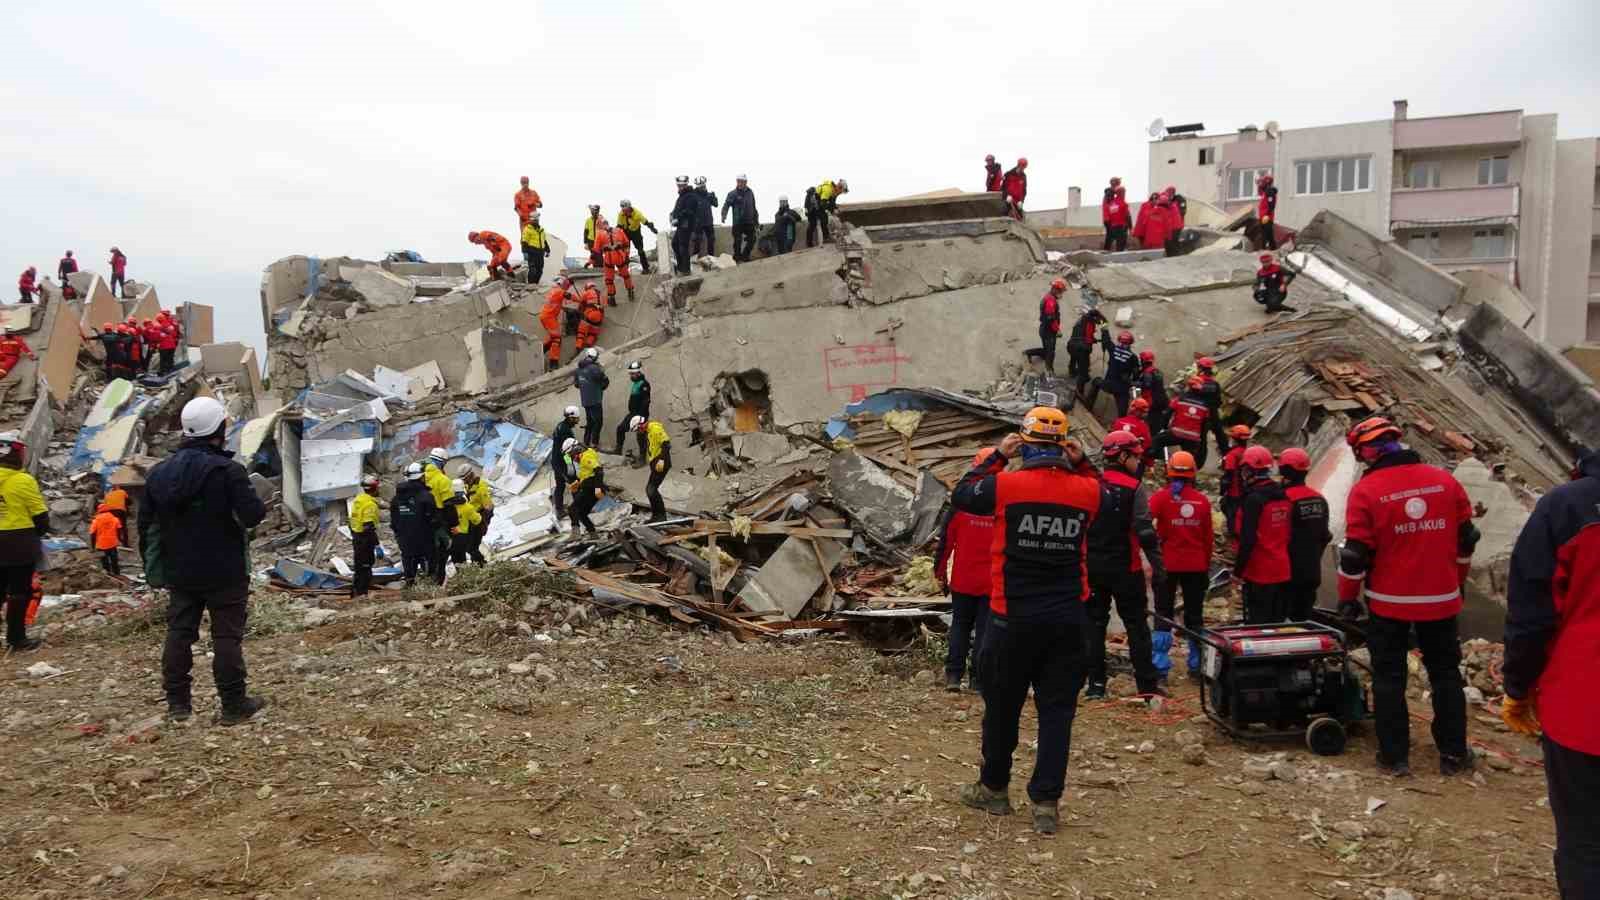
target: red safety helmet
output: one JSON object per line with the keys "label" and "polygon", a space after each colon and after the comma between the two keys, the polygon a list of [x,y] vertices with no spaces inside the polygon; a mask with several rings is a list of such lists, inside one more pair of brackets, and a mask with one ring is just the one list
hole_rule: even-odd
{"label": "red safety helmet", "polygon": [[1359,448],[1364,445],[1386,438],[1399,438],[1402,433],[1399,427],[1385,417],[1375,416],[1362,421],[1350,429],[1347,435],[1347,442],[1351,448]]}
{"label": "red safety helmet", "polygon": [[1256,470],[1270,470],[1274,463],[1273,454],[1265,446],[1255,445],[1245,450],[1241,458],[1241,463],[1244,467]]}
{"label": "red safety helmet", "polygon": [[1226,434],[1231,438],[1237,440],[1248,440],[1252,434],[1252,430],[1249,426],[1241,424],[1236,424],[1226,429]]}
{"label": "red safety helmet", "polygon": [[972,461],[972,467],[975,468],[984,464],[996,451],[996,447],[984,447],[977,452]]}
{"label": "red safety helmet", "polygon": [[1142,363],[1147,365],[1155,363],[1155,355],[1153,351],[1150,350],[1140,351],[1139,357]]}
{"label": "red safety helmet", "polygon": [[1020,169],[1024,169],[1028,166],[1028,161],[1026,157],[1019,157],[1016,167]]}
{"label": "red safety helmet", "polygon": [[1145,398],[1141,396],[1133,399],[1129,406],[1129,411],[1135,414],[1140,414],[1148,412],[1150,405],[1149,401]]}
{"label": "red safety helmet", "polygon": [[1058,292],[1063,292],[1066,290],[1067,286],[1066,282],[1060,278],[1055,278],[1051,284],[1051,290]]}
{"label": "red safety helmet", "polygon": [[1117,337],[1117,342],[1122,345],[1132,345],[1135,340],[1134,335],[1128,331],[1121,331]]}
{"label": "red safety helmet", "polygon": [[1182,477],[1193,478],[1196,474],[1197,468],[1194,456],[1189,451],[1178,451],[1173,453],[1166,463],[1166,472],[1169,477]]}
{"label": "red safety helmet", "polygon": [[1259,256],[1259,260],[1263,265],[1272,263],[1275,259],[1273,255],[1269,253],[1264,253]]}
{"label": "red safety helmet", "polygon": [[1261,184],[1272,184],[1274,181],[1274,176],[1269,173],[1263,175],[1259,180]]}
{"label": "red safety helmet", "polygon": [[476,231],[472,231],[467,234],[467,240],[473,243],[477,243],[480,237],[480,233]]}
{"label": "red safety helmet", "polygon": [[1196,359],[1196,365],[1199,370],[1209,372],[1215,368],[1215,362],[1211,357],[1203,356]]}
{"label": "red safety helmet", "polygon": [[1279,465],[1281,469],[1288,469],[1300,472],[1308,472],[1311,464],[1310,456],[1304,449],[1296,447],[1284,449],[1279,457]]}
{"label": "red safety helmet", "polygon": [[1117,458],[1125,453],[1139,453],[1142,449],[1142,443],[1138,437],[1126,430],[1115,430],[1108,433],[1103,440],[1102,447],[1102,455],[1108,460]]}

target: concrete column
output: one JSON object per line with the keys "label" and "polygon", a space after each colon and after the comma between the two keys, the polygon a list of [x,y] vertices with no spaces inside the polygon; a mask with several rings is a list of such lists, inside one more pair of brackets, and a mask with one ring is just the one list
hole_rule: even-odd
{"label": "concrete column", "polygon": [[1080,208],[1082,204],[1082,189],[1078,186],[1070,186],[1068,190],[1068,209],[1075,209]]}
{"label": "concrete column", "polygon": [[1393,101],[1394,111],[1393,117],[1395,121],[1399,121],[1406,120],[1408,116],[1408,100],[1404,99],[1398,99]]}

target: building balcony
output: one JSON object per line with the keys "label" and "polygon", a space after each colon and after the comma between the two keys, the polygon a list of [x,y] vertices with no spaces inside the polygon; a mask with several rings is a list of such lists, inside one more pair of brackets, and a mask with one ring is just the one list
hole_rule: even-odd
{"label": "building balcony", "polygon": [[1454,272],[1471,269],[1484,271],[1512,285],[1516,285],[1516,259],[1507,257],[1496,258],[1441,258],[1428,259],[1429,263],[1446,272]]}
{"label": "building balcony", "polygon": [[1516,184],[1454,188],[1396,189],[1391,193],[1391,227],[1408,227],[1424,225],[1465,224],[1515,224],[1520,211],[1520,190]]}
{"label": "building balcony", "polygon": [[1458,147],[1476,147],[1520,144],[1522,140],[1522,110],[1507,111],[1416,119],[1405,119],[1394,122],[1394,145],[1396,150],[1419,150]]}

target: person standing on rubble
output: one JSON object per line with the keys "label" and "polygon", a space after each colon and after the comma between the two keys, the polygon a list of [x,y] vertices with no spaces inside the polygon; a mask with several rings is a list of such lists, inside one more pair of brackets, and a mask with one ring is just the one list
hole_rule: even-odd
{"label": "person standing on rubble", "polygon": [[1461,588],[1470,570],[1471,558],[1480,536],[1472,521],[1473,508],[1467,493],[1448,471],[1422,463],[1420,456],[1401,441],[1401,429],[1382,416],[1358,422],[1347,434],[1347,442],[1366,469],[1349,492],[1346,509],[1346,529],[1338,567],[1340,614],[1349,619],[1360,618],[1363,594],[1370,614],[1364,627],[1371,653],[1373,710],[1378,746],[1377,765],[1381,773],[1409,776],[1409,714],[1406,701],[1407,657],[1413,631],[1429,679],[1433,708],[1432,734],[1439,753],[1441,775],[1448,776],[1471,771],[1474,761],[1466,742],[1466,710],[1457,619],[1462,606]]}
{"label": "person standing on rubble", "polygon": [[463,480],[467,488],[467,500],[478,512],[480,520],[469,533],[468,553],[474,561],[481,565],[486,563],[481,548],[495,510],[492,492],[489,484],[476,470],[468,469],[463,474]]}
{"label": "person standing on rubble", "polygon": [[[960,790],[963,804],[998,816],[1012,812],[1008,789],[1022,708],[1031,687],[1038,715],[1037,757],[1028,788],[1034,828],[1040,834],[1055,834],[1059,824],[1059,800],[1065,788],[1072,725],[1085,672],[1085,535],[1097,517],[1101,495],[1097,477],[1077,441],[1069,437],[1067,415],[1051,407],[1034,407],[1024,418],[1021,433],[1007,434],[998,449],[964,475],[952,497],[953,509],[991,520],[995,538],[990,545],[989,619],[980,651],[979,671],[985,706],[982,725],[982,762],[978,780]],[[1021,468],[1006,472],[1010,459],[1021,456]]]}
{"label": "person standing on rubble", "polygon": [[540,215],[536,210],[521,227],[520,233],[521,249],[526,270],[525,279],[527,284],[533,285],[541,282],[545,260],[552,252],[547,232],[540,222]]}
{"label": "person standing on rubble", "polygon": [[443,514],[445,503],[452,494],[451,478],[442,469],[450,456],[443,447],[434,447],[429,452],[424,468],[424,480],[439,514],[434,522],[433,549],[430,555],[429,574],[438,584],[443,584],[450,542],[449,525]]}
{"label": "person standing on rubble", "polygon": [[1238,503],[1236,533],[1238,546],[1234,570],[1234,582],[1241,585],[1245,622],[1250,625],[1282,622],[1288,618],[1287,587],[1292,575],[1290,548],[1293,526],[1293,509],[1282,485],[1271,477],[1274,460],[1271,451],[1262,446],[1251,446],[1244,450],[1235,471],[1235,483],[1241,483],[1246,487]]}
{"label": "person standing on rubble", "polygon": [[716,211],[718,204],[717,196],[708,190],[706,176],[697,176],[694,191],[696,202],[693,239],[694,243],[694,256],[702,255],[715,256],[715,233]]}
{"label": "person standing on rubble", "polygon": [[571,488],[573,495],[570,516],[573,534],[576,535],[580,525],[591,536],[597,534],[597,530],[589,515],[605,493],[604,470],[597,450],[574,439],[567,439],[564,445],[564,454],[571,463],[576,479]]}
{"label": "person standing on rubble", "polygon": [[1166,576],[1160,541],[1151,517],[1149,497],[1137,475],[1142,465],[1143,448],[1138,438],[1126,431],[1112,430],[1102,442],[1103,471],[1101,476],[1099,511],[1087,534],[1087,568],[1090,596],[1087,606],[1089,625],[1087,647],[1089,669],[1086,699],[1103,699],[1106,695],[1107,673],[1105,639],[1113,604],[1123,622],[1138,692],[1147,695],[1167,695],[1155,665],[1144,571],[1137,551],[1141,548],[1151,571],[1151,584],[1158,595],[1165,589]]}
{"label": "person standing on rubble", "polygon": [[6,606],[6,639],[12,653],[31,651],[43,643],[27,636],[26,615],[31,600],[34,571],[42,556],[41,539],[50,532],[49,513],[37,482],[32,475],[24,471],[26,446],[17,431],[0,432],[0,591],[4,591],[0,599]]}
{"label": "person standing on rubble", "polygon": [[423,464],[413,462],[405,469],[405,479],[397,488],[390,506],[391,526],[399,546],[406,588],[413,587],[419,570],[430,577],[435,549],[435,533],[438,508],[424,479]]}
{"label": "person standing on rubble", "polygon": [[1255,302],[1264,305],[1266,313],[1273,314],[1285,310],[1288,286],[1296,276],[1295,272],[1282,270],[1272,253],[1262,253],[1259,258],[1261,266],[1257,273],[1253,295]]}
{"label": "person standing on rubble", "polygon": [[68,285],[68,276],[79,271],[78,263],[74,256],[73,250],[65,250],[64,256],[58,261],[58,279],[64,290]]}
{"label": "person standing on rubble", "polygon": [[1103,248],[1106,252],[1127,250],[1129,230],[1132,223],[1130,211],[1126,200],[1125,189],[1119,185],[1112,189],[1108,188],[1106,197],[1102,204],[1102,217],[1105,234]]}
{"label": "person standing on rubble", "polygon": [[26,304],[32,304],[36,301],[34,295],[38,292],[36,267],[29,266],[21,274],[18,281],[19,295],[19,303]]}
{"label": "person standing on rubble", "polygon": [[1007,214],[1017,221],[1024,220],[1023,206],[1027,192],[1027,180],[1026,171],[1029,161],[1024,157],[1018,159],[1016,166],[1006,172],[1002,179],[1002,195],[1007,207]]}
{"label": "person standing on rubble", "polygon": [[[1132,385],[1137,379],[1141,369],[1139,359],[1132,349],[1135,339],[1131,332],[1124,330],[1119,333],[1113,346],[1107,331],[1102,330],[1101,339],[1103,349],[1107,357],[1105,373],[1099,387],[1114,398],[1117,417],[1126,416],[1129,407]],[[1092,413],[1096,395],[1092,394],[1088,404]]]}
{"label": "person standing on rubble", "polygon": [[584,249],[589,251],[588,268],[600,270],[603,266],[603,260],[599,251],[595,249],[595,245],[601,232],[601,225],[603,221],[600,204],[589,204],[589,215],[584,224]]}
{"label": "person standing on rubble", "polygon": [[[1215,362],[1211,357],[1203,356],[1196,359],[1197,376],[1203,381],[1203,395],[1210,414],[1208,418],[1211,433],[1216,445],[1219,456],[1226,454],[1229,448],[1229,442],[1222,417],[1223,392],[1222,387],[1215,374]],[[1204,467],[1205,455],[1200,455],[1200,465]]]}
{"label": "person standing on rubble", "polygon": [[509,280],[514,278],[513,272],[508,260],[512,247],[506,238],[493,231],[474,231],[467,234],[469,242],[483,247],[490,252],[491,256],[488,267],[491,279],[505,278]]}
{"label": "person standing on rubble", "polygon": [[195,397],[183,407],[180,417],[184,439],[177,452],[150,470],[139,517],[141,545],[145,549],[147,577],[156,562],[169,593],[168,626],[162,660],[164,689],[170,718],[181,721],[192,716],[191,674],[193,651],[202,614],[209,614],[213,654],[213,677],[221,703],[220,724],[227,726],[245,722],[267,704],[264,699],[248,696],[242,642],[246,631],[249,590],[248,531],[262,522],[267,510],[242,467],[224,448],[228,426],[225,408],[212,397]]}
{"label": "person standing on rubble", "polygon": [[566,517],[566,494],[571,472],[564,448],[568,440],[574,439],[580,415],[579,406],[569,405],[564,408],[562,418],[552,433],[552,450],[548,462],[551,468],[554,484],[550,502],[555,513],[555,520],[550,527],[550,533],[555,534],[559,529],[559,522]]}
{"label": "person standing on rubble", "polygon": [[135,326],[137,335],[142,348],[142,357],[146,364],[140,371],[140,375],[152,368],[157,368],[157,361],[159,357],[160,330],[151,319],[146,318],[142,320]]}
{"label": "person standing on rubble", "polygon": [[[1214,527],[1210,500],[1194,486],[1198,468],[1193,454],[1180,449],[1172,454],[1166,465],[1167,488],[1153,494],[1150,499],[1150,511],[1161,545],[1168,578],[1155,593],[1155,611],[1166,622],[1158,622],[1152,640],[1155,668],[1163,675],[1170,670],[1170,650],[1173,642],[1170,622],[1174,619],[1178,590],[1183,592],[1183,626],[1191,632],[1200,632],[1204,627],[1204,604],[1210,581],[1209,571],[1214,543]],[[1200,641],[1188,637],[1187,669],[1190,679],[1200,678]]]}
{"label": "person standing on rubble", "polygon": [[1173,237],[1181,229],[1174,209],[1168,197],[1164,194],[1153,195],[1153,200],[1148,211],[1141,209],[1142,223],[1135,227],[1134,235],[1139,241],[1142,249],[1164,249],[1164,256],[1176,256]]}
{"label": "person standing on rubble", "polygon": [[1079,308],[1079,316],[1067,341],[1067,350],[1069,357],[1069,376],[1076,382],[1075,392],[1078,397],[1082,398],[1091,379],[1090,358],[1093,348],[1101,339],[1101,334],[1107,321],[1097,308],[1082,304]]}
{"label": "person standing on rubble", "polygon": [[119,485],[113,485],[105,494],[102,501],[118,520],[119,524],[119,544],[128,545],[128,539],[127,522],[129,511],[130,498],[127,491]]}
{"label": "person standing on rubble", "polygon": [[1205,401],[1203,380],[1196,376],[1189,379],[1183,393],[1171,405],[1167,427],[1158,439],[1159,446],[1164,447],[1176,445],[1188,452],[1195,458],[1197,468],[1204,468],[1207,458],[1207,432],[1210,410]]}
{"label": "person standing on rubble", "polygon": [[802,220],[801,214],[789,206],[788,195],[780,195],[771,232],[774,254],[786,254],[792,251],[797,240],[799,224]]}
{"label": "person standing on rubble", "polygon": [[1061,312],[1060,299],[1068,286],[1063,279],[1055,278],[1041,299],[1039,306],[1039,335],[1041,342],[1041,354],[1047,370],[1053,377],[1057,343],[1061,330]]}
{"label": "person standing on rubble", "polygon": [[[627,292],[630,303],[636,300],[635,288],[631,274],[630,255],[630,239],[626,230],[619,225],[611,227],[611,248],[606,271],[619,273]],[[608,299],[614,296],[614,292]]]}
{"label": "person standing on rubble", "polygon": [[597,447],[602,434],[604,391],[610,386],[609,378],[598,361],[599,353],[598,348],[590,347],[584,351],[574,372],[574,385],[579,389],[580,401],[585,413],[585,427],[582,443],[589,447]]}
{"label": "person standing on rubble", "polygon": [[546,294],[546,298],[538,317],[540,323],[547,333],[543,346],[546,358],[545,372],[550,372],[560,367],[564,332],[564,306],[572,288],[572,281],[565,275],[560,275],[555,280],[551,290]]}
{"label": "person standing on rubble", "polygon": [[651,271],[643,240],[643,228],[649,228],[653,235],[659,235],[657,228],[644,214],[633,207],[630,200],[625,198],[621,202],[616,224],[625,231],[627,237],[633,246],[637,248],[642,273],[648,275]]}
{"label": "person standing on rubble", "polygon": [[1274,250],[1278,248],[1276,233],[1275,215],[1278,191],[1274,184],[1274,180],[1272,174],[1265,174],[1258,179],[1258,193],[1257,216],[1261,249]]}
{"label": "person standing on rubble", "polygon": [[354,575],[351,586],[351,599],[364,596],[369,592],[379,539],[378,533],[379,509],[376,497],[381,485],[376,475],[366,475],[361,480],[361,489],[350,501],[348,526],[351,533]]}
{"label": "person standing on rubble", "polygon": [[1167,198],[1174,214],[1176,229],[1180,230],[1186,225],[1187,201],[1185,196],[1178,192],[1176,186],[1170,185],[1164,189],[1163,193]]}
{"label": "person standing on rubble", "polygon": [[[939,585],[951,599],[951,622],[944,670],[946,692],[959,692],[964,678],[970,672],[969,686],[976,691],[982,688],[980,660],[989,614],[991,550],[994,530],[994,517],[977,515],[951,507],[940,529],[940,540],[935,558],[934,575]],[[995,451],[994,447],[984,447],[972,460],[973,469],[982,468]]]}
{"label": "person standing on rubble", "polygon": [[175,368],[175,355],[180,339],[179,328],[175,321],[169,317],[158,320],[154,325],[155,346],[160,358],[158,373],[164,376],[170,374]]}
{"label": "person standing on rubble", "polygon": [[601,259],[606,293],[606,306],[616,307],[616,280],[619,270],[631,302],[635,298],[629,263],[628,237],[623,229],[611,227],[602,217],[597,223],[593,251]]}
{"label": "person standing on rubble", "polygon": [[520,176],[520,189],[514,194],[514,208],[517,213],[519,222],[519,228],[524,227],[538,215],[538,210],[542,208],[542,201],[539,194],[529,186],[529,176]]}
{"label": "person standing on rubble", "polygon": [[677,198],[668,220],[673,228],[672,249],[674,260],[674,272],[678,275],[688,275],[690,271],[691,245],[698,201],[689,186],[688,177],[681,175],[676,177]]}
{"label": "person standing on rubble", "polygon": [[1003,167],[996,161],[996,157],[992,153],[985,156],[985,192],[1000,192],[1003,187]]}
{"label": "person standing on rubble", "polygon": [[6,327],[0,339],[0,379],[7,377],[23,356],[35,361],[39,359],[21,336],[18,329],[13,327]]}
{"label": "person standing on rubble", "polygon": [[741,174],[736,177],[736,187],[726,195],[721,210],[721,221],[726,224],[730,207],[733,212],[733,257],[736,262],[749,262],[755,247],[756,232],[759,226],[759,217],[753,192],[748,186],[747,176]]}
{"label": "person standing on rubble", "polygon": [[1223,456],[1221,462],[1222,473],[1219,482],[1220,504],[1224,517],[1226,534],[1237,537],[1237,517],[1239,508],[1248,486],[1248,480],[1241,470],[1244,455],[1250,447],[1251,430],[1249,426],[1238,424],[1228,428],[1227,433],[1232,443]]}
{"label": "person standing on rubble", "polygon": [[1149,429],[1154,434],[1158,434],[1165,430],[1170,411],[1170,399],[1167,393],[1163,374],[1156,366],[1156,359],[1153,351],[1145,350],[1139,353],[1140,370],[1135,384],[1139,389],[1139,396],[1149,403]]}
{"label": "person standing on rubble", "polygon": [[118,519],[106,503],[102,502],[96,507],[96,513],[89,526],[91,544],[96,551],[100,553],[103,570],[108,574],[120,577],[120,561],[118,555],[119,537],[121,526]]}
{"label": "person standing on rubble", "polygon": [[651,522],[658,522],[665,519],[668,514],[659,488],[672,467],[670,435],[659,421],[647,421],[645,417],[635,415],[629,421],[629,426],[638,436],[643,446],[643,456],[649,471],[645,491],[651,510]]}
{"label": "person standing on rubble", "polygon": [[1290,621],[1307,621],[1314,607],[1321,582],[1323,554],[1332,537],[1330,527],[1330,511],[1325,497],[1305,483],[1311,466],[1309,454],[1303,448],[1291,447],[1279,454],[1279,471],[1286,495],[1291,505],[1291,529],[1289,552],[1291,573],[1289,583],[1284,587],[1286,615]]}
{"label": "person standing on rubble", "polygon": [[1592,804],[1600,788],[1600,716],[1595,716],[1593,687],[1600,672],[1600,592],[1600,451],[1582,451],[1567,484],[1556,487],[1539,500],[1516,542],[1511,558],[1505,634],[1503,721],[1515,732],[1536,737],[1543,726],[1543,755],[1549,805],[1557,829],[1553,864],[1562,898],[1588,897],[1600,880],[1600,820]]}
{"label": "person standing on rubble", "polygon": [[480,566],[486,562],[474,541],[474,531],[485,522],[480,511],[467,495],[467,486],[464,479],[454,479],[452,483],[452,496],[447,500],[444,510],[446,519],[451,522],[450,560],[458,567],[464,565],[469,557]]}
{"label": "person standing on rubble", "polygon": [[[651,400],[651,386],[642,369],[642,365],[637,359],[628,363],[629,390],[627,414],[619,424],[616,430],[615,454],[619,456],[623,455],[626,434],[631,430],[638,431],[632,423],[635,418],[649,419]],[[639,452],[638,460],[635,467],[642,467],[646,461],[646,439],[643,432],[637,432],[637,441]]]}
{"label": "person standing on rubble", "polygon": [[114,297],[121,299],[126,299],[126,280],[125,276],[127,263],[127,258],[118,247],[114,246],[110,248],[109,264],[111,271],[110,288]]}
{"label": "person standing on rubble", "polygon": [[814,188],[808,188],[805,203],[807,219],[807,247],[817,246],[816,234],[820,227],[822,243],[831,242],[830,217],[837,209],[837,201],[839,196],[849,191],[846,179],[830,180],[825,179]]}

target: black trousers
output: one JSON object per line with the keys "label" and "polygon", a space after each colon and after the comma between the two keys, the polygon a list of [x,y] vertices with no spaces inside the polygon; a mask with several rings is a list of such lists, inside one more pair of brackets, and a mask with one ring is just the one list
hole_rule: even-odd
{"label": "black trousers", "polygon": [[1372,614],[1366,627],[1373,671],[1372,690],[1375,726],[1381,760],[1391,764],[1407,761],[1409,757],[1409,716],[1405,692],[1407,673],[1406,658],[1413,630],[1430,683],[1433,713],[1432,734],[1440,754],[1461,758],[1466,756],[1466,705],[1459,666],[1461,659],[1457,617],[1427,622],[1408,622]]}
{"label": "black trousers", "polygon": [[652,521],[659,521],[666,518],[666,508],[659,489],[670,468],[660,472],[656,471],[653,463],[648,463],[651,468],[646,484],[645,493],[650,504]]}
{"label": "black trousers", "polygon": [[981,686],[981,657],[989,616],[989,598],[985,595],[967,594],[951,591],[952,609],[952,623],[950,628],[945,671],[947,679],[959,682],[966,673],[970,655],[973,684]]}
{"label": "black trousers", "polygon": [[371,585],[372,571],[375,562],[378,537],[375,528],[369,527],[366,531],[352,533],[353,549],[353,562],[354,574],[351,591],[352,598],[368,594]]}
{"label": "black trousers", "polygon": [[163,375],[170,373],[174,368],[174,359],[175,349],[161,349],[159,352],[160,358],[159,373]]}
{"label": "black trousers", "polygon": [[1021,710],[1029,690],[1033,690],[1038,720],[1037,755],[1027,790],[1030,800],[1041,803],[1057,802],[1064,791],[1072,724],[1084,678],[1084,627],[1076,623],[1020,623],[1014,626],[1003,617],[990,615],[981,649],[979,668],[985,705],[982,727],[982,762],[979,781],[994,790],[1007,790],[1010,780],[1013,754],[1017,745]]}
{"label": "black trousers", "polygon": [[474,562],[480,565],[485,564],[485,559],[482,555],[479,547],[481,536],[475,536],[472,529],[465,533],[452,533],[449,554],[449,559],[458,566],[464,565],[469,558]]}
{"label": "black trousers", "polygon": [[733,245],[733,256],[736,261],[745,262],[750,261],[751,255],[754,251],[757,226],[753,224],[736,224],[732,227]]}
{"label": "black trousers", "polygon": [[1315,605],[1321,581],[1319,575],[1313,579],[1293,580],[1282,586],[1284,607],[1287,618],[1291,621],[1304,621],[1308,619]]}
{"label": "black trousers", "polygon": [[1088,623],[1087,636],[1088,678],[1091,683],[1104,684],[1107,679],[1105,644],[1113,604],[1125,627],[1129,652],[1138,688],[1141,693],[1147,693],[1157,685],[1159,677],[1153,663],[1151,634],[1147,616],[1148,611],[1143,571],[1130,571],[1110,574],[1089,573],[1091,595],[1087,605]]}
{"label": "black trousers", "polygon": [[1058,334],[1047,325],[1041,324],[1039,328],[1039,334],[1041,342],[1042,354],[1046,367],[1052,374],[1055,370],[1056,347],[1058,340]]}
{"label": "black trousers", "polygon": [[1262,223],[1258,225],[1260,242],[1263,249],[1276,250],[1278,247],[1275,225],[1268,223]]}
{"label": "black trousers", "polygon": [[1069,376],[1077,381],[1077,390],[1081,393],[1090,380],[1090,362],[1091,348],[1069,340],[1067,347],[1069,359]]}
{"label": "black trousers", "polygon": [[796,228],[791,225],[785,225],[777,228],[774,233],[774,243],[777,253],[784,254],[792,251],[796,241]]}
{"label": "black trousers", "polygon": [[581,526],[591,534],[595,534],[597,530],[589,515],[598,501],[594,487],[585,481],[578,484],[578,489],[572,500],[570,511],[570,517],[574,532]]}
{"label": "black trousers", "polygon": [[117,548],[113,548],[102,551],[102,565],[105,572],[114,575],[120,575],[120,562]]}
{"label": "black trousers", "polygon": [[706,255],[716,256],[715,225],[708,224],[700,227],[699,232],[699,239],[703,241]]}
{"label": "black trousers", "polygon": [[1208,426],[1217,448],[1219,459],[1224,458],[1230,447],[1230,442],[1223,423],[1219,404],[1218,408],[1211,410],[1208,419]]}
{"label": "black trousers", "polygon": [[167,630],[162,658],[163,689],[169,705],[190,705],[192,698],[192,648],[198,637],[202,614],[209,614],[213,648],[212,672],[217,691],[224,708],[236,706],[245,699],[247,674],[242,649],[247,620],[248,584],[242,584],[235,587],[200,592],[171,589],[167,614]]}
{"label": "black trousers", "polygon": [[690,273],[690,251],[691,229],[687,227],[678,227],[673,231],[672,240],[672,248],[676,273],[680,275],[686,275]]}
{"label": "black trousers", "polygon": [[642,233],[642,229],[624,230],[628,236],[632,246],[638,253],[642,273],[647,274],[650,272],[650,267],[644,246]]}
{"label": "black trousers", "polygon": [[1127,385],[1121,385],[1102,381],[1102,389],[1113,397],[1117,411],[1118,417],[1126,416],[1131,399],[1131,387]]}
{"label": "black trousers", "polygon": [[545,257],[542,249],[534,248],[524,243],[522,247],[522,253],[526,268],[526,283],[535,284],[541,281]]}
{"label": "black trousers", "polygon": [[827,214],[823,212],[807,213],[807,247],[813,247],[817,246],[817,234],[820,227],[823,242],[831,241],[830,227]]}
{"label": "black trousers", "polygon": [[598,448],[602,434],[603,416],[603,405],[584,405],[585,417],[584,444],[589,447]]}
{"label": "black trousers", "polygon": [[1108,251],[1126,251],[1128,243],[1128,226],[1106,226],[1103,250]]}
{"label": "black trousers", "polygon": [[110,288],[114,296],[120,299],[125,299],[125,275],[120,273],[113,272],[110,279]]}
{"label": "black trousers", "polygon": [[1562,900],[1600,900],[1600,809],[1592,800],[1600,793],[1600,757],[1562,746],[1546,735],[1543,740],[1545,770],[1549,805],[1556,826],[1556,847],[1554,858],[1557,884]]}
{"label": "black trousers", "polygon": [[1176,236],[1168,238],[1163,247],[1165,257],[1174,257],[1180,255],[1180,239]]}
{"label": "black trousers", "polygon": [[558,519],[566,517],[567,486],[568,483],[563,476],[564,465],[560,463],[555,463],[553,469],[555,475],[551,497],[552,506]]}
{"label": "black trousers", "polygon": [[[1204,627],[1204,604],[1209,583],[1209,573],[1204,571],[1190,572],[1174,572],[1168,571],[1166,580],[1155,593],[1154,612],[1169,620],[1174,620],[1178,591],[1182,591],[1184,607],[1182,621],[1183,626],[1191,631],[1200,632]],[[1158,624],[1156,630],[1171,630]]]}
{"label": "black trousers", "polygon": [[472,526],[469,532],[470,544],[468,550],[469,557],[480,566],[486,564],[486,559],[482,552],[482,544],[484,540],[490,523],[494,515],[494,509],[480,510],[481,521],[478,525]]}
{"label": "black trousers", "polygon": [[1288,619],[1287,597],[1285,590],[1287,583],[1262,584],[1244,581],[1242,593],[1244,609],[1244,620],[1246,624],[1266,624],[1283,622]]}
{"label": "black trousers", "polygon": [[[618,423],[615,433],[615,450],[618,455],[622,455],[628,429],[628,425],[634,415],[641,415],[648,420],[648,411],[641,413],[630,412]],[[640,432],[635,432],[640,461],[644,461],[647,450],[647,444],[646,435]]]}
{"label": "black trousers", "polygon": [[428,569],[429,577],[433,579],[436,584],[443,584],[445,579],[445,572],[446,564],[449,560],[451,541],[448,531],[440,531],[435,533],[434,544],[429,558]]}
{"label": "black trousers", "polygon": [[4,592],[3,601],[6,605],[6,619],[7,641],[13,648],[26,642],[26,613],[32,597],[32,578],[35,567],[33,563],[0,566],[0,586]]}
{"label": "black trousers", "polygon": [[429,568],[430,555],[409,553],[402,549],[402,564],[404,576],[404,582],[407,587],[414,587],[419,570],[427,575]]}

